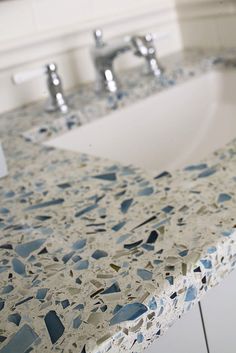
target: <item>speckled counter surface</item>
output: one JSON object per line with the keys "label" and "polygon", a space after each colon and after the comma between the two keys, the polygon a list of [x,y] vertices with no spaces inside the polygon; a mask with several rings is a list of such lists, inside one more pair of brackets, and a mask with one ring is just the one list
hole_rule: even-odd
{"label": "speckled counter surface", "polygon": [[175,320],[194,305],[208,289],[216,284],[236,266],[236,195],[236,140],[216,152],[205,161],[170,174],[166,172],[152,177],[146,172],[131,166],[124,166],[100,158],[43,147],[40,142],[78,124],[79,119],[86,122],[138,99],[209,70],[214,66],[233,66],[234,51],[221,54],[206,54],[199,52],[173,56],[169,61],[169,69],[162,83],[147,79],[138,84],[139,70],[133,70],[127,79],[123,78],[124,85],[127,89],[115,102],[112,98],[97,100],[88,87],[82,88],[79,94],[72,94],[70,100],[82,108],[80,113],[72,118],[60,119],[40,113],[40,104],[0,116],[0,134],[6,153],[10,176],[0,180],[0,353],[47,352],[141,352],[156,338],[163,334]]}

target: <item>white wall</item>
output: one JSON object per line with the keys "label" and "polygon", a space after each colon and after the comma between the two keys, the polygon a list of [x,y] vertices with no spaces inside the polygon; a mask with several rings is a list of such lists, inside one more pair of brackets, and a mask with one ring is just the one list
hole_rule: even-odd
{"label": "white wall", "polygon": [[236,0],[176,0],[176,8],[184,47],[206,47],[221,48],[236,47]]}
{"label": "white wall", "polygon": [[[13,72],[34,68],[50,61],[57,61],[66,90],[81,82],[94,80],[94,71],[90,56],[89,48],[93,45],[92,29],[100,26],[104,28],[105,35],[108,39],[115,36],[122,36],[126,34],[151,31],[158,32],[167,31],[173,34],[170,38],[158,44],[160,55],[181,49],[181,42],[180,35],[176,21],[176,15],[174,7],[174,0],[61,0],[13,0],[0,3],[0,112],[8,110],[34,100],[41,98],[47,94],[44,79],[39,78],[20,87],[13,86],[10,78]],[[118,70],[141,62],[130,54],[116,61],[117,69]]]}
{"label": "white wall", "polygon": [[[103,27],[107,39],[117,36],[134,33],[143,33],[150,31],[159,33],[166,32],[170,33],[169,38],[158,43],[157,45],[160,57],[185,47],[200,46],[231,46],[236,44],[236,36],[229,33],[236,33],[235,23],[236,9],[235,1],[220,0],[10,0],[8,1],[0,1],[0,112],[6,111],[32,101],[45,97],[47,93],[44,79],[40,78],[16,87],[11,83],[11,75],[16,72],[37,67],[51,61],[57,61],[65,88],[68,89],[82,82],[94,80],[94,71],[90,56],[89,49],[93,43],[91,32],[96,27]],[[141,62],[129,53],[118,60],[116,64],[118,70],[131,66],[136,65]]]}

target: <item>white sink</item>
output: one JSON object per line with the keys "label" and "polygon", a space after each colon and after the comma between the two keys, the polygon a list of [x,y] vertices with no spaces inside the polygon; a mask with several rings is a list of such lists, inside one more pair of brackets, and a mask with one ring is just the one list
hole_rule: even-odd
{"label": "white sink", "polygon": [[47,142],[46,145],[68,150],[82,152],[111,159],[126,164],[133,164],[151,171],[171,170],[189,164],[198,162],[211,152],[227,143],[236,136],[236,71],[227,70],[225,71],[213,71],[201,76],[152,96],[126,108],[117,111],[96,121],[73,130]]}

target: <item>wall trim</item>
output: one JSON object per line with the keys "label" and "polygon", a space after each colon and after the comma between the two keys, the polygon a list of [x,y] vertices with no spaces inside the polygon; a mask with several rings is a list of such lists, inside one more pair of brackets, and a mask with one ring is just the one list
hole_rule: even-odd
{"label": "wall trim", "polygon": [[190,3],[184,0],[176,5],[174,0],[164,0],[160,2],[155,1],[147,6],[142,6],[131,11],[125,12],[115,13],[108,17],[85,21],[69,27],[64,27],[56,30],[38,33],[30,36],[15,40],[0,42],[0,71],[16,67],[48,57],[52,57],[57,54],[75,50],[85,46],[92,45],[92,37],[91,33],[92,29],[100,26],[105,29],[107,38],[115,36],[120,36],[126,33],[127,24],[130,32],[141,32],[147,28],[147,22],[150,27],[175,22],[178,20],[183,21],[220,16],[236,15],[236,4],[234,0],[226,0],[222,3],[211,0],[194,0]]}
{"label": "wall trim", "polygon": [[124,29],[128,26],[130,32],[135,32],[144,30],[148,26],[156,25],[158,23],[162,24],[168,22],[176,20],[176,16],[174,4],[174,0],[164,0],[160,3],[154,3],[147,8],[143,6],[131,11],[125,12],[115,13],[108,17],[84,21],[72,26],[60,28],[60,29],[43,32],[15,40],[0,42],[0,71],[11,68],[50,56],[68,51],[76,50],[76,49],[93,44],[92,31],[94,28],[101,27],[106,31],[106,38],[122,36],[127,33]]}

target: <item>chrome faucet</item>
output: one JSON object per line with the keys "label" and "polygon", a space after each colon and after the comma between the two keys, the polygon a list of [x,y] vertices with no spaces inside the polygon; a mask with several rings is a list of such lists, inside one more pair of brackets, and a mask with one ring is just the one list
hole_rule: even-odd
{"label": "chrome faucet", "polygon": [[50,97],[46,106],[46,111],[51,112],[58,111],[58,110],[62,112],[63,113],[67,113],[69,109],[64,93],[61,79],[57,71],[57,66],[55,63],[51,63],[47,65],[46,64],[47,84]]}
{"label": "chrome faucet", "polygon": [[94,63],[96,71],[96,84],[95,88],[96,92],[102,92],[107,91],[111,93],[115,93],[118,89],[118,81],[114,72],[113,65],[114,59],[121,54],[126,52],[130,50],[130,44],[124,41],[120,41],[109,44],[105,43],[103,39],[103,32],[99,29],[97,29],[93,32],[95,41],[95,46],[92,50],[92,56]]}
{"label": "chrome faucet", "polygon": [[92,50],[92,58],[94,62],[96,73],[96,83],[95,90],[98,92],[105,92],[114,93],[118,91],[119,83],[113,68],[114,59],[124,53],[131,50],[136,56],[145,58],[146,64],[146,73],[158,76],[162,74],[163,70],[156,57],[156,50],[154,44],[154,37],[150,34],[143,36],[136,36],[126,37],[110,44],[106,43],[103,38],[102,30],[96,29],[94,32],[95,46]]}
{"label": "chrome faucet", "polygon": [[14,84],[18,85],[33,79],[34,78],[44,75],[46,75],[47,79],[47,85],[49,93],[49,98],[44,109],[48,112],[54,112],[59,111],[62,113],[68,113],[69,109],[64,93],[61,79],[57,71],[57,65],[54,63],[50,63],[34,70],[15,74],[12,78]]}
{"label": "chrome faucet", "polygon": [[164,69],[159,62],[157,58],[156,47],[155,49],[154,42],[154,36],[150,33],[147,34],[143,36],[135,36],[131,37],[131,42],[133,45],[135,51],[134,53],[136,56],[145,58],[146,62],[146,68],[145,72],[148,74],[152,74],[155,76],[160,76],[164,71]]}

